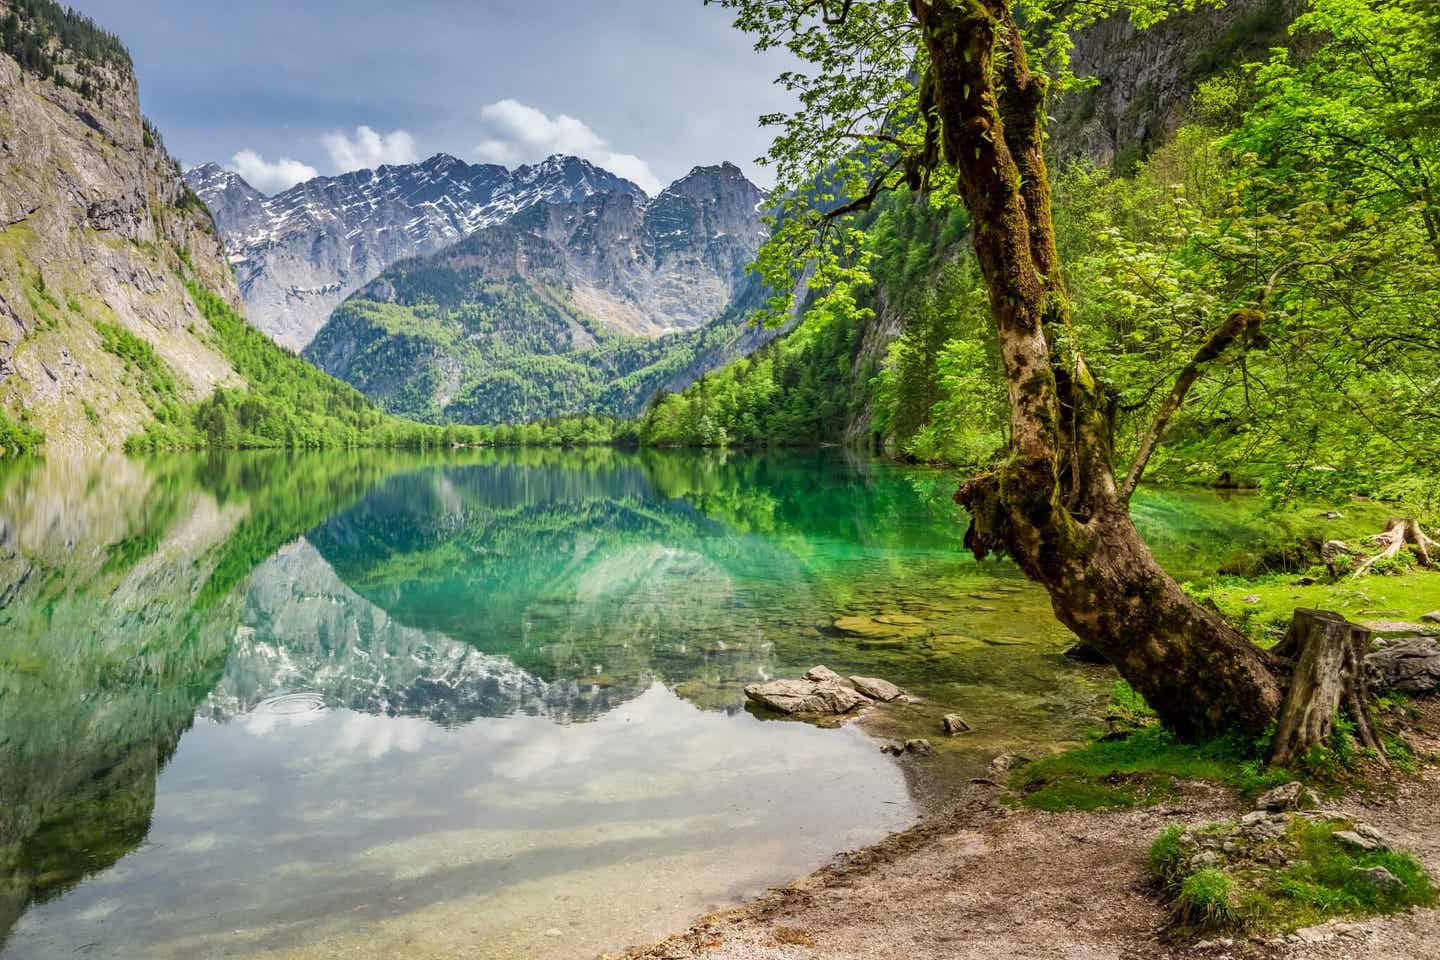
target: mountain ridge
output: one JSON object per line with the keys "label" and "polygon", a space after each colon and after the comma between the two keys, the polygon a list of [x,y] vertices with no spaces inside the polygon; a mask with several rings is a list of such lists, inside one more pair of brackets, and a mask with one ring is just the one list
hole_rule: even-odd
{"label": "mountain ridge", "polygon": [[746,270],[766,236],[760,214],[765,195],[733,163],[698,167],[653,198],[642,201],[628,194],[597,194],[574,202],[541,202],[436,253],[398,261],[339,306],[302,355],[328,373],[350,383],[389,411],[429,422],[513,422],[579,412],[601,412],[622,417],[637,412],[655,389],[678,389],[715,365],[742,355],[774,334],[745,326],[760,299],[758,281]]}
{"label": "mountain ridge", "polygon": [[581,158],[557,154],[537,164],[508,169],[494,164],[470,164],[449,154],[438,153],[416,164],[388,165],[309,180],[269,197],[252,187],[237,174],[211,162],[187,170],[185,180],[210,209],[225,240],[251,322],[285,347],[303,350],[340,302],[398,260],[439,250],[486,226],[494,225],[541,201],[580,199],[600,192],[647,196],[640,187]]}

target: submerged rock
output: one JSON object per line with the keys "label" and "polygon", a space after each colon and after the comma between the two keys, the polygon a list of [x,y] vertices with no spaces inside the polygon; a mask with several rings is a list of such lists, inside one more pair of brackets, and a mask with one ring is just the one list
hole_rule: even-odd
{"label": "submerged rock", "polygon": [[1424,694],[1440,692],[1440,642],[1429,638],[1415,638],[1389,644],[1366,657],[1365,664],[1370,685],[1375,690],[1394,690],[1409,694]]}
{"label": "submerged rock", "polygon": [[924,632],[922,622],[917,618],[899,615],[881,617],[859,616],[843,616],[833,620],[833,628],[843,635],[870,640],[893,639],[897,641],[905,637],[918,635]]}
{"label": "submerged rock", "polygon": [[906,627],[923,626],[924,620],[910,614],[896,613],[879,615],[872,618],[876,623],[893,626]]}
{"label": "submerged rock", "polygon": [[933,753],[933,747],[928,739],[920,738],[907,740],[905,743],[905,753],[927,755]]}
{"label": "submerged rock", "polygon": [[903,691],[898,686],[883,679],[867,677],[853,676],[848,679],[851,686],[865,696],[874,700],[889,702],[897,699],[903,695]]}
{"label": "submerged rock", "polygon": [[1434,611],[1424,614],[1420,617],[1421,621],[1436,624],[1440,624],[1440,611]]}

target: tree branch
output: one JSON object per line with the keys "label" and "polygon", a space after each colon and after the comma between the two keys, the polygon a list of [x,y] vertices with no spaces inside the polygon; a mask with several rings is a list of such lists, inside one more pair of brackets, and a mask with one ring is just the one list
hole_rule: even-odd
{"label": "tree branch", "polygon": [[1237,341],[1253,337],[1258,331],[1264,315],[1258,310],[1242,308],[1231,313],[1182,370],[1143,440],[1120,491],[1122,498],[1128,502],[1138,485],[1150,460],[1173,416],[1178,410],[1206,365],[1217,359]]}

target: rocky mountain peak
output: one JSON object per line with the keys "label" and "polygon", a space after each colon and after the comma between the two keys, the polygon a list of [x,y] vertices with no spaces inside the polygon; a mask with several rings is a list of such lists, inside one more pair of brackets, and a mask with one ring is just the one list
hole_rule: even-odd
{"label": "rocky mountain peak", "polygon": [[485,227],[496,225],[537,204],[574,202],[599,194],[615,193],[647,199],[640,187],[582,159],[560,155],[512,171],[495,164],[471,164],[451,154],[438,153],[419,163],[384,166],[306,181],[268,198],[217,164],[202,164],[186,174],[188,184],[211,209],[236,267],[250,320],[280,343],[298,351],[305,347],[343,299],[369,282],[395,261],[436,252]]}

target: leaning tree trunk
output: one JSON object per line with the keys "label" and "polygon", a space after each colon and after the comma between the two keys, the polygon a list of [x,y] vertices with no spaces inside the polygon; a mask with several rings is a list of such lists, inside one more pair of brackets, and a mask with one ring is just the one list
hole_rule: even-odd
{"label": "leaning tree trunk", "polygon": [[[1056,250],[1044,156],[1046,81],[1031,72],[1009,0],[910,0],[929,56],[925,100],[933,104],[945,160],[954,169],[973,224],[973,243],[988,290],[1009,391],[1011,455],[1000,469],[967,482],[955,496],[973,516],[966,543],[978,557],[996,551],[1010,556],[1049,592],[1055,612],[1086,644],[1106,657],[1174,730],[1195,737],[1237,728],[1257,736],[1281,715],[1284,662],[1252,645],[1216,613],[1190,599],[1155,561],[1130,519],[1127,499],[1133,483],[1117,484],[1112,467],[1112,403],[1078,354],[1062,346],[1071,317]],[[1253,310],[1227,324],[1236,330],[1259,325]]]}

